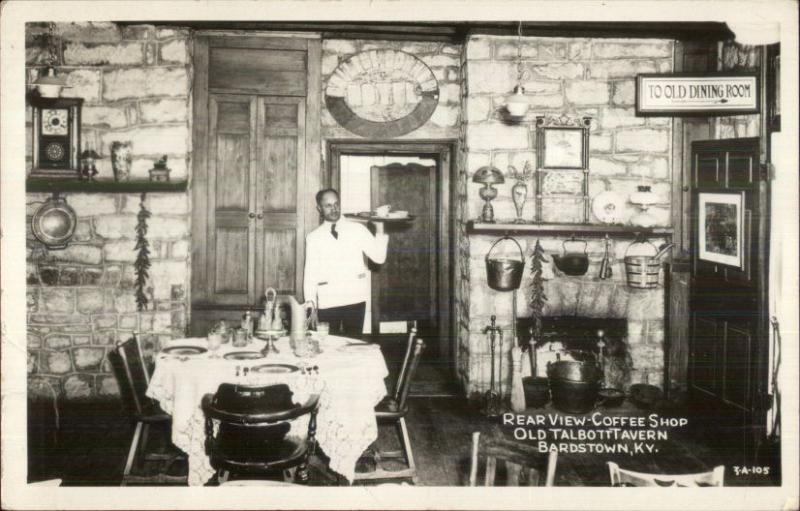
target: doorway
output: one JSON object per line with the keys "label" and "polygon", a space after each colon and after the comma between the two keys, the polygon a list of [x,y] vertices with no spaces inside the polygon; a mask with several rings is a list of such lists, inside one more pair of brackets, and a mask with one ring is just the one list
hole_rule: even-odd
{"label": "doorway", "polygon": [[456,356],[451,296],[452,278],[452,227],[451,204],[455,142],[366,142],[359,140],[329,141],[327,183],[340,191],[342,214],[369,211],[380,205],[389,204],[396,210],[405,210],[414,216],[414,221],[387,225],[386,231],[390,238],[387,260],[383,265],[372,268],[372,297],[365,320],[365,331],[378,338],[406,339],[409,326],[416,323],[419,336],[426,341],[426,358],[450,378],[455,374]]}

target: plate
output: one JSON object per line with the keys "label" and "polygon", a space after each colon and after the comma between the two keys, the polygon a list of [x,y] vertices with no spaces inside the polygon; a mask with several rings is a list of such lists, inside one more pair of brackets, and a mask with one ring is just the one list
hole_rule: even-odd
{"label": "plate", "polygon": [[344,217],[360,221],[394,223],[399,223],[411,221],[415,219],[416,215],[408,215],[404,217],[383,217],[370,212],[362,212],[358,213],[346,213]]}
{"label": "plate", "polygon": [[611,191],[604,191],[594,197],[592,204],[592,211],[597,218],[602,222],[607,224],[622,223],[625,210],[625,200],[618,193]]}
{"label": "plate", "polygon": [[206,348],[195,346],[171,346],[173,347],[168,347],[161,350],[162,353],[173,355],[192,355],[201,354],[207,352]]}
{"label": "plate", "polygon": [[251,368],[249,371],[262,374],[286,374],[296,372],[300,370],[297,366],[286,364],[263,364]]}
{"label": "plate", "polygon": [[223,358],[231,360],[250,360],[264,358],[263,354],[259,352],[249,351],[238,351],[225,354]]}

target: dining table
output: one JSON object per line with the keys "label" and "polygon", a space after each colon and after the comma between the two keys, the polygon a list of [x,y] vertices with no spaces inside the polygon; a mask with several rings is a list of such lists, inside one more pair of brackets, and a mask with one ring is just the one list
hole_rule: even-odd
{"label": "dining table", "polygon": [[[147,390],[147,396],[157,401],[163,410],[172,416],[171,439],[174,445],[187,454],[189,470],[188,485],[204,485],[216,473],[205,450],[205,417],[200,403],[206,394],[214,394],[221,383],[252,385],[287,384],[293,393],[293,401],[300,404],[315,394],[319,399],[315,438],[318,446],[329,459],[329,468],[350,482],[354,479],[355,465],[364,450],[379,437],[374,408],[387,394],[385,379],[389,373],[379,345],[330,334],[324,338],[317,338],[313,344],[318,349],[306,350],[298,357],[288,336],[282,336],[272,340],[269,349],[265,350],[267,341],[253,337],[244,348],[228,342],[211,351],[206,338],[185,338],[170,340],[155,356],[155,368]],[[283,366],[283,371],[261,370]]]}

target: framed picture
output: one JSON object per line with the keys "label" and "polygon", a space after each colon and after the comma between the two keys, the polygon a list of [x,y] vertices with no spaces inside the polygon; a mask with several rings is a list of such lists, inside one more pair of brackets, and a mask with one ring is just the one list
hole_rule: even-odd
{"label": "framed picture", "polygon": [[743,225],[744,221],[743,202],[743,193],[706,193],[700,192],[698,196],[699,216],[698,240],[699,250],[699,259],[706,261],[732,266],[740,269],[744,269],[743,252],[744,237]]}
{"label": "framed picture", "polygon": [[588,168],[588,148],[589,118],[569,122],[562,119],[548,120],[540,116],[537,120],[537,161],[539,169],[578,169],[582,170]]}

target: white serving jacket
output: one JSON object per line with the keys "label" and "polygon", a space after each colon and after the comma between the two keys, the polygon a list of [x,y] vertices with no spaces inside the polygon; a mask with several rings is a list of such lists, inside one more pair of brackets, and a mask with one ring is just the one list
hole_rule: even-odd
{"label": "white serving jacket", "polygon": [[374,235],[362,224],[348,220],[342,217],[336,222],[337,240],[331,233],[331,222],[325,221],[306,236],[304,284],[304,300],[315,300],[318,308],[328,308],[354,304],[369,300],[371,295],[365,255],[375,263],[382,264],[386,259],[388,243],[388,235]]}

